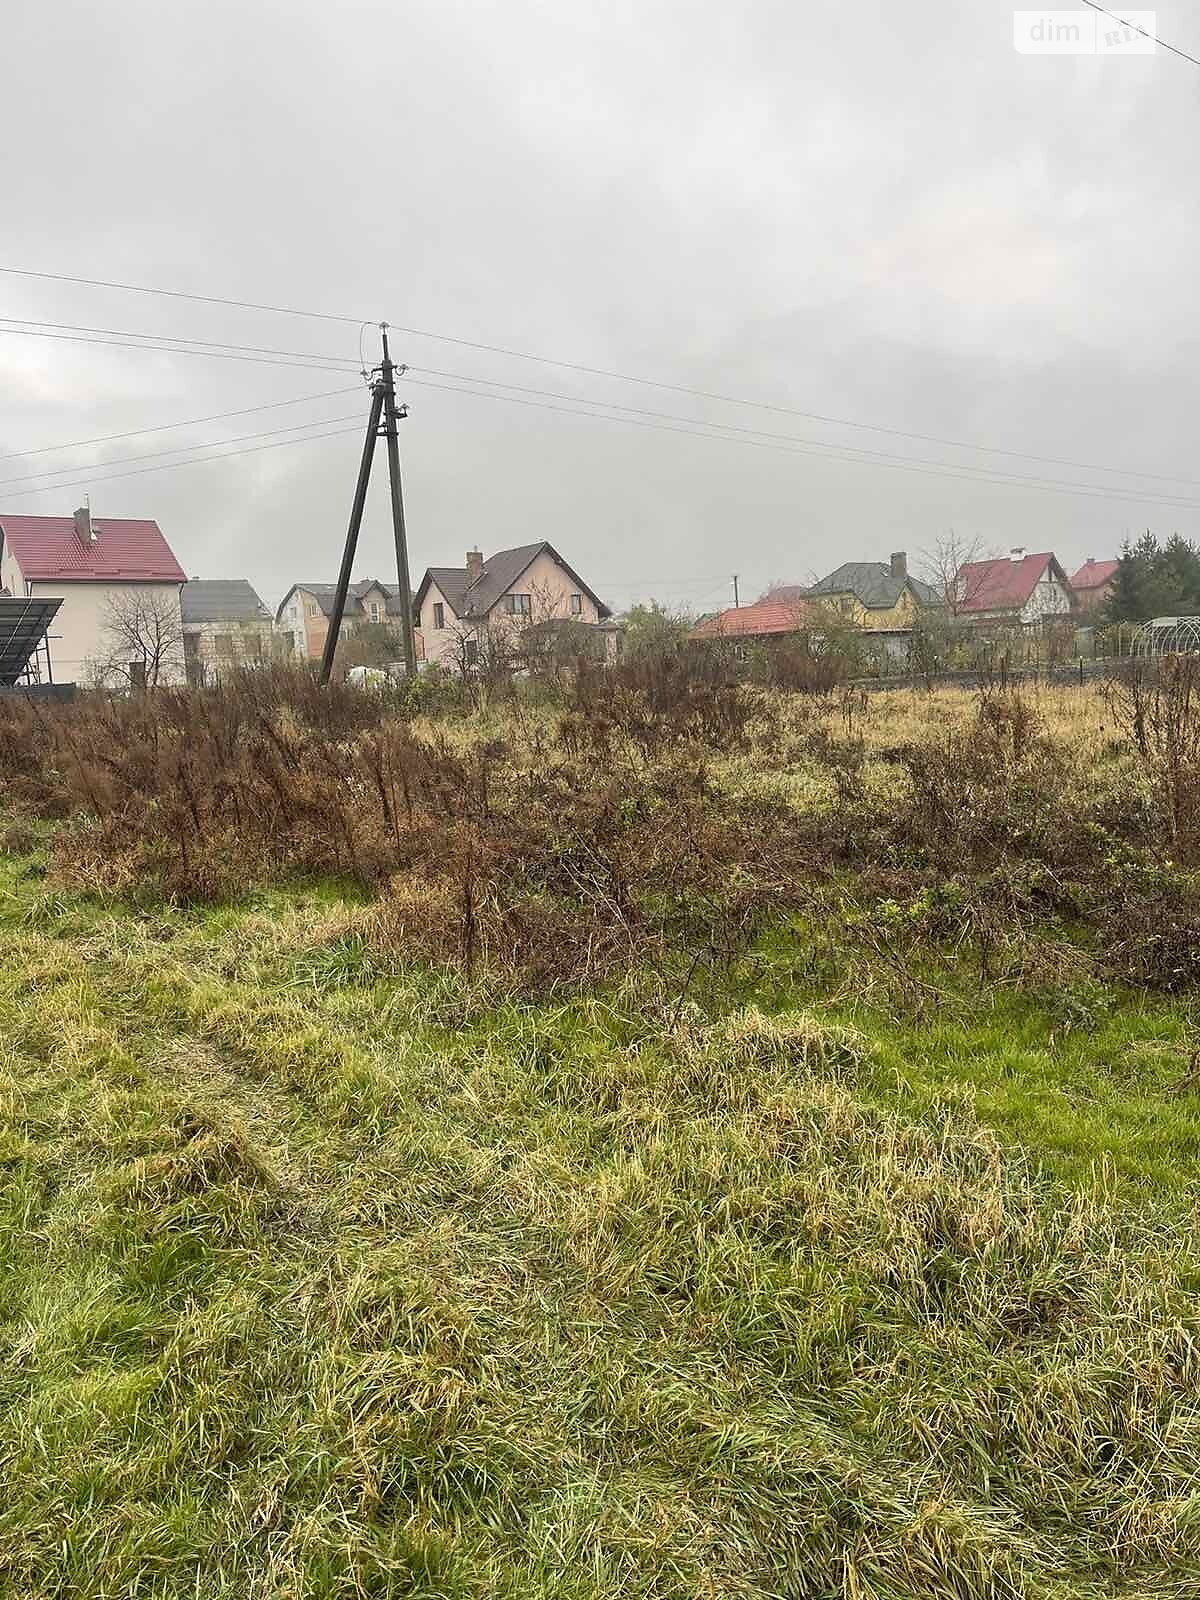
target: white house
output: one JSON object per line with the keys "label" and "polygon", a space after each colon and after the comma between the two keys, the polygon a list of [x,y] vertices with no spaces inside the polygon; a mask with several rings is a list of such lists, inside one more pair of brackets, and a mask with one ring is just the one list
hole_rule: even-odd
{"label": "white house", "polygon": [[[90,683],[109,668],[129,679],[130,665],[139,658],[150,682],[181,683],[185,681],[180,591],[186,577],[155,521],[117,518],[94,519],[86,506],[69,517],[0,514],[0,589],[13,596],[60,597],[62,603],[48,635],[54,681]],[[131,642],[131,635],[142,635],[142,644]]]}
{"label": "white house", "polygon": [[960,568],[956,578],[956,611],[965,620],[1004,621],[1034,624],[1069,614],[1072,607],[1072,592],[1066,572],[1052,553],[1026,554],[1022,549],[1014,549],[1010,556],[969,563]]}

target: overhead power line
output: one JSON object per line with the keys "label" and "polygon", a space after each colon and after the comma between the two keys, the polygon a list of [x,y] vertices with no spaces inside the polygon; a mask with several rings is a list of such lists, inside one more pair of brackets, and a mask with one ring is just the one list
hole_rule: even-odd
{"label": "overhead power line", "polygon": [[88,476],[65,483],[51,484],[17,491],[13,498],[20,498],[79,487],[88,488],[99,483],[213,461],[218,461],[248,454],[350,434],[362,434],[362,419],[358,418],[354,425],[335,429],[324,433],[292,439],[277,440],[264,444],[249,445],[236,450],[194,457],[186,461],[165,463],[148,467],[140,467],[99,478]]}
{"label": "overhead power line", "polygon": [[173,335],[43,321],[38,319],[0,317],[1,331],[25,332],[43,329],[84,334],[109,335],[130,340],[142,340],[155,344],[190,346],[249,354],[317,360],[335,361],[359,370],[361,363],[353,359],[324,353],[302,352],[271,347],[248,346],[224,341],[197,339]]}
{"label": "overhead power line", "polygon": [[[721,404],[735,405],[837,426],[967,450],[1077,469],[1179,482],[1193,481],[1181,475],[1159,474],[1031,452],[909,430],[681,384],[526,351],[507,346],[415,327],[392,324],[393,331],[411,337],[428,339],[507,358],[553,366],[565,370],[685,395]],[[109,289],[287,315],[316,318],[361,326],[373,319],[285,307],[202,294],[0,265],[0,274]]]}
{"label": "overhead power line", "polygon": [[319,356],[309,360],[290,360],[272,359],[264,355],[239,354],[219,349],[189,348],[163,342],[136,342],[20,328],[0,327],[0,334],[82,343],[96,346],[146,350],[155,352],[245,362],[308,370],[346,373],[357,368],[357,364],[347,358]]}
{"label": "overhead power line", "polygon": [[98,287],[244,309],[343,323],[357,323],[378,321],[372,318],[361,318],[308,310],[302,310],[203,294],[143,286],[71,275],[48,273],[9,267],[0,267],[0,271],[8,275],[94,287]]}
{"label": "overhead power line", "polygon": [[961,464],[953,467],[863,450],[854,455],[846,453],[853,447],[774,443],[771,439],[721,431],[722,424],[682,426],[667,422],[652,421],[633,415],[615,415],[600,411],[406,376],[406,382],[425,387],[631,426],[717,440],[784,453],[788,453],[960,479],[986,485],[1010,486],[1081,495],[1087,497],[1167,505],[1188,509],[1200,509],[1200,499],[1149,492],[1136,493],[1113,486],[1089,486],[1003,473],[998,470]]}
{"label": "overhead power line", "polygon": [[115,442],[134,437],[248,415],[272,409],[276,409],[359,392],[359,386],[352,387],[263,404],[124,432],[0,454],[0,461],[28,457],[70,449]]}
{"label": "overhead power line", "polygon": [[[361,418],[357,412],[338,417],[316,419],[275,429],[258,431],[224,440],[202,441],[192,445],[182,445],[173,449],[148,452],[141,455],[123,456],[111,462],[96,463],[94,470],[102,474],[108,466],[122,466],[129,463],[180,455],[190,450],[206,449],[228,443],[239,443],[247,440],[273,437],[280,434],[297,433],[304,429]],[[86,471],[86,464],[75,463],[56,469],[49,469],[0,480],[0,487],[18,483],[32,482]],[[95,481],[102,482],[104,478],[97,477]]]}
{"label": "overhead power line", "polygon": [[1119,16],[1100,5],[1094,0],[1083,0],[1083,3],[1099,13],[1108,17],[1194,65],[1200,66],[1200,59],[1171,44],[1137,24]]}
{"label": "overhead power line", "polygon": [[[898,461],[913,459],[927,465],[934,465],[997,477],[1011,476],[1000,469],[967,462],[928,462],[921,458],[909,458],[837,442],[743,427],[728,423],[635,407],[592,397],[511,384],[503,381],[419,366],[409,366],[406,371],[459,380],[464,383],[480,383],[519,394],[599,406],[639,416],[789,443],[819,448],[829,448],[855,455],[881,456]],[[1181,483],[1200,488],[1200,480],[1157,474],[1131,473],[1127,475],[1149,477],[1168,482]],[[1098,489],[1121,489],[1120,485],[1097,484]],[[1116,472],[1122,469],[1091,468]],[[410,382],[420,382],[418,378],[409,378]],[[1041,482],[1052,482],[1056,480],[1037,479]]]}

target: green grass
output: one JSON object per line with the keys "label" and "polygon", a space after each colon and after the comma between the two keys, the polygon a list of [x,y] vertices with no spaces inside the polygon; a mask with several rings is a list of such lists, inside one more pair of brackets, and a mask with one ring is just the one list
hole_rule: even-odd
{"label": "green grass", "polygon": [[1200,1594],[1200,1277],[1192,1222],[1200,1100],[1182,1088],[1191,1021],[1183,1007],[1090,988],[1076,1005],[1051,985],[984,985],[952,963],[906,1000],[860,950],[832,943],[810,961],[803,931],[765,943],[759,963],[678,1007],[649,980],[608,996],[534,1008],[373,954],[356,905],[334,889],[271,893],[214,912],[135,911],[60,894],[9,858],[0,890],[0,1594],[27,1597],[285,1597],[803,1597],[807,1600],[1060,1600]]}

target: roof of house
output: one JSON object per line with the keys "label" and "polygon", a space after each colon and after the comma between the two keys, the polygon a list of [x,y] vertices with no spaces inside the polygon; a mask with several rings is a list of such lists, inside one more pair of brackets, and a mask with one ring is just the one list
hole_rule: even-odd
{"label": "roof of house", "polygon": [[0,514],[0,525],[5,547],[13,553],[26,580],[185,583],[186,577],[155,521],[106,517],[95,520],[96,539],[85,546],[77,532],[73,517]]}
{"label": "roof of house", "polygon": [[1038,583],[1047,575],[1058,577],[1065,585],[1067,577],[1051,552],[1041,552],[1017,558],[1003,557],[964,564],[957,573],[956,584],[959,591],[958,606],[962,612],[981,612],[1019,610],[1027,603]]}
{"label": "roof of house", "polygon": [[749,606],[729,608],[700,622],[692,631],[692,638],[747,637],[759,637],[797,631],[807,619],[806,614],[810,609],[802,603],[773,601],[761,601]]}
{"label": "roof of house", "polygon": [[[402,605],[395,590],[375,578],[353,581],[348,587],[345,615],[357,616],[365,613],[361,598],[373,589],[378,589],[385,596],[385,615],[398,616],[402,611]],[[299,582],[292,585],[282,599],[275,613],[276,620],[281,621],[284,608],[293,595],[300,589],[314,598],[325,616],[332,616],[337,588],[336,584]]]}
{"label": "roof of house", "polygon": [[851,593],[868,609],[889,609],[895,605],[906,586],[910,588],[920,604],[933,605],[939,603],[938,595],[931,586],[909,576],[898,576],[887,562],[847,562],[804,592],[809,596],[817,597]]}
{"label": "roof of house", "polygon": [[1097,588],[1111,580],[1119,569],[1119,560],[1096,560],[1089,558],[1070,579],[1071,587],[1077,590]]}
{"label": "roof of house", "polygon": [[234,622],[269,620],[270,614],[255,590],[246,579],[216,580],[191,579],[183,585],[180,598],[183,623]]}
{"label": "roof of house", "polygon": [[595,605],[601,621],[611,615],[611,611],[547,541],[539,542],[496,552],[483,562],[481,575],[469,584],[467,568],[427,568],[416,593],[415,602],[419,608],[431,583],[435,584],[458,618],[484,618],[511,588],[537,557],[544,552],[549,554]]}

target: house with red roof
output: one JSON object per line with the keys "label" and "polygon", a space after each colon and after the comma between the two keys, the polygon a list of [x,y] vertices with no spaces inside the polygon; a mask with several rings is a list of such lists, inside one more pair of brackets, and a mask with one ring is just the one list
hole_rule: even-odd
{"label": "house with red roof", "polygon": [[185,679],[180,591],[187,578],[154,520],[94,517],[86,505],[69,517],[0,514],[0,586],[6,594],[35,598],[58,597],[62,602],[49,635],[51,671],[56,682],[94,683],[108,676],[133,682],[140,671],[150,683],[183,683]]}
{"label": "house with red roof", "polygon": [[1094,613],[1101,609],[1109,598],[1120,563],[1114,559],[1098,561],[1090,557],[1071,578],[1070,583],[1078,609],[1083,612]]}
{"label": "house with red roof", "polygon": [[1003,621],[1032,624],[1068,615],[1072,608],[1071,582],[1053,552],[1026,554],[1023,549],[1014,549],[1009,556],[967,563],[959,569],[955,582],[955,613],[965,621]]}
{"label": "house with red roof", "polygon": [[722,639],[741,640],[765,639],[796,632],[812,619],[814,609],[801,599],[781,600],[763,599],[752,605],[729,608],[698,623],[692,630],[691,637],[700,640]]}

